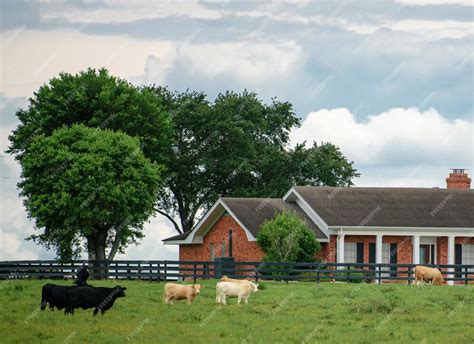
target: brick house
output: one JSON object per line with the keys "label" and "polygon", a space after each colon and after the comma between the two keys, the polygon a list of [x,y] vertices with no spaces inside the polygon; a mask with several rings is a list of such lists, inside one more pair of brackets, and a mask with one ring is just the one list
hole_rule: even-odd
{"label": "brick house", "polygon": [[307,223],[314,233],[322,248],[318,258],[327,262],[371,263],[474,264],[474,190],[470,189],[471,180],[464,170],[455,169],[446,180],[447,189],[430,188],[328,187],[294,186],[282,199],[266,198],[220,198],[191,231],[163,240],[166,245],[179,245],[179,260],[213,260],[217,257],[232,257],[237,261],[261,261],[264,255],[255,240],[264,221],[271,219],[278,213],[284,211],[293,212]]}

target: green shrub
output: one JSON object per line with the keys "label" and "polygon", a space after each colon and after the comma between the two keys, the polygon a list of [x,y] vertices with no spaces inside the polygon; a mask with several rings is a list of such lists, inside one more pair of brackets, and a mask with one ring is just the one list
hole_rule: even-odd
{"label": "green shrub", "polygon": [[317,241],[314,233],[303,220],[293,213],[284,212],[276,215],[272,220],[264,222],[257,238],[257,242],[265,254],[264,261],[283,262],[311,262],[315,261],[315,255],[321,248],[319,242]]}

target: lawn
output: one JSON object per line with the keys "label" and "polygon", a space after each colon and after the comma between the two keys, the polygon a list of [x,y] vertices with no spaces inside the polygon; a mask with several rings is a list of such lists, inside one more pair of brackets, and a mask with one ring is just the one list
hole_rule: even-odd
{"label": "lawn", "polygon": [[[136,281],[122,281],[121,285],[127,287],[127,296],[117,300],[113,308],[104,315],[92,316],[92,310],[76,310],[75,316],[65,316],[62,311],[39,310],[41,288],[48,280],[12,280],[0,282],[0,343],[28,343],[32,342],[59,343],[122,343],[134,341],[138,343],[292,343],[347,342],[368,343],[377,342],[474,343],[474,286],[424,286],[320,283],[294,282],[287,284],[280,282],[264,282],[263,289],[257,294],[252,294],[247,305],[236,305],[236,299],[230,299],[227,306],[215,305],[215,281],[202,281],[205,287],[194,303],[189,305],[181,301],[171,306],[163,304],[163,283]],[[114,286],[116,281],[90,281],[95,286]],[[58,284],[70,285],[71,281],[52,281]]]}

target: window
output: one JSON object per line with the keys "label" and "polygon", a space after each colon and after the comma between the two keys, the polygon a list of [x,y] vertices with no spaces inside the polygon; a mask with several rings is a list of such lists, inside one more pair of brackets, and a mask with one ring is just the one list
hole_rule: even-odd
{"label": "window", "polygon": [[213,243],[210,243],[210,260],[213,261],[214,261],[215,257],[215,248]]}
{"label": "window", "polygon": [[[465,265],[474,265],[474,244],[462,244],[462,264]],[[472,269],[469,269],[469,272],[472,272],[474,269],[470,268]]]}
{"label": "window", "polygon": [[357,261],[357,244],[355,243],[349,243],[347,241],[344,245],[344,262],[349,263],[356,263]]}

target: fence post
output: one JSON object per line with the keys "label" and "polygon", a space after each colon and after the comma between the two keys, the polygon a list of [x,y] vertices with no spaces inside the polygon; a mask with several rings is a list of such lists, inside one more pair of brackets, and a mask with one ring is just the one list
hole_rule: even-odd
{"label": "fence post", "polygon": [[160,272],[161,266],[161,265],[158,261],[157,266],[157,280],[159,284],[160,280],[160,276],[161,270]]}
{"label": "fence post", "polygon": [[165,259],[164,264],[164,280],[166,283],[167,279],[167,262]]}
{"label": "fence post", "polygon": [[464,277],[465,279],[464,283],[466,287],[468,284],[468,279],[467,281],[468,275],[468,269],[469,268],[465,267],[465,273]]}
{"label": "fence post", "polygon": [[259,272],[258,265],[255,265],[255,280],[257,284],[258,282],[259,276]]}
{"label": "fence post", "polygon": [[317,267],[317,284],[321,283],[320,282],[320,264],[318,264]]}
{"label": "fence post", "polygon": [[194,261],[193,268],[193,283],[196,284],[196,272],[197,274],[196,269],[196,264]]}

